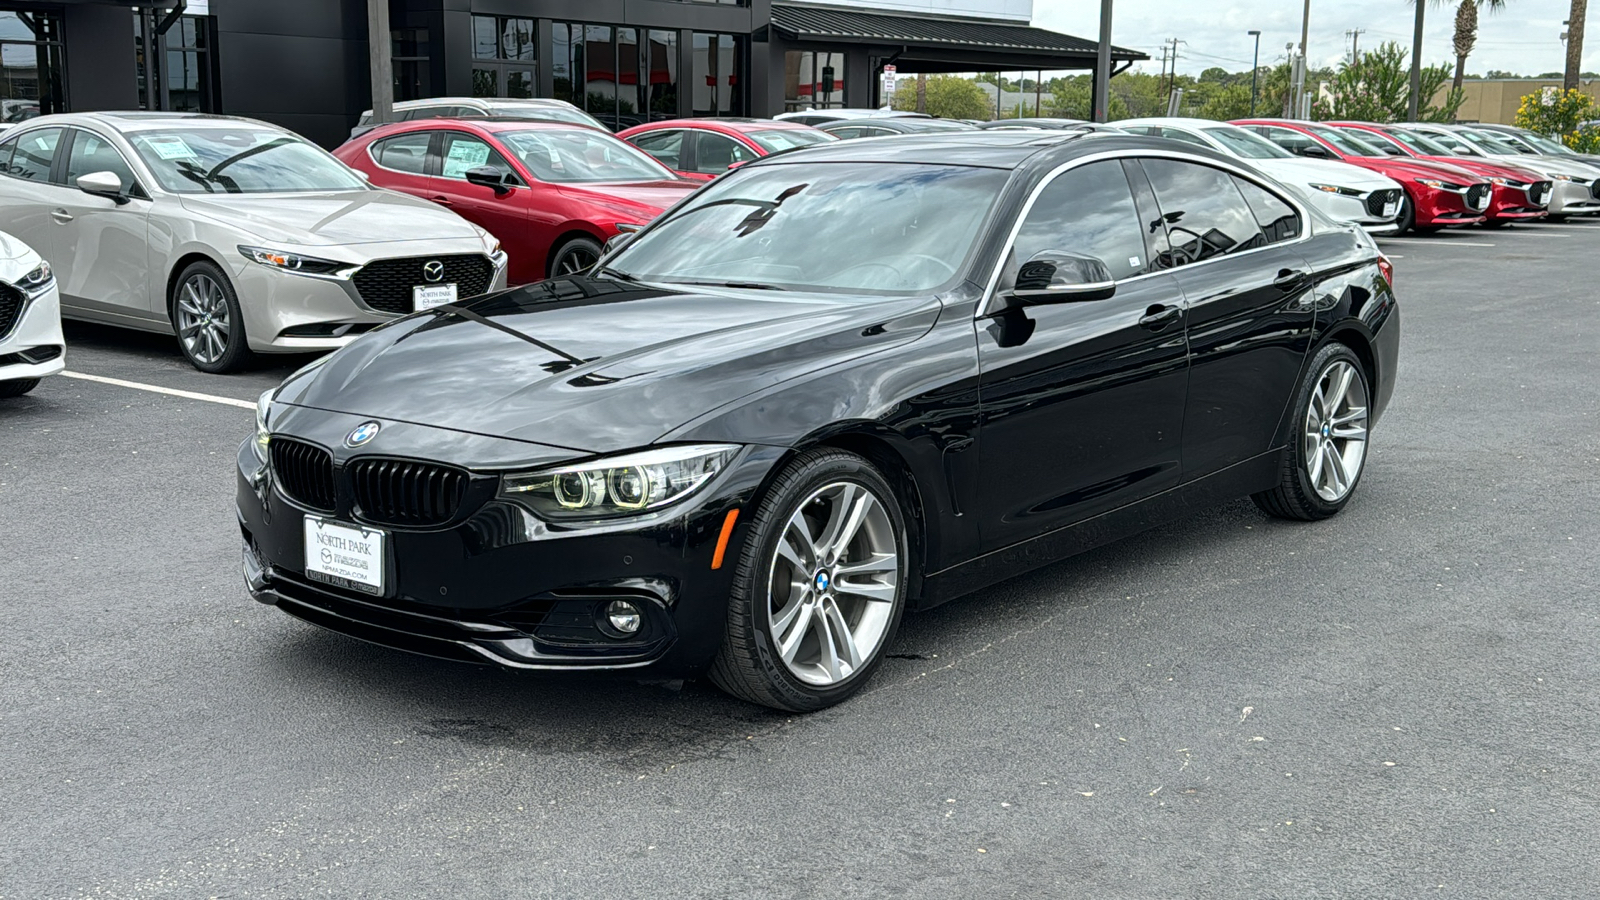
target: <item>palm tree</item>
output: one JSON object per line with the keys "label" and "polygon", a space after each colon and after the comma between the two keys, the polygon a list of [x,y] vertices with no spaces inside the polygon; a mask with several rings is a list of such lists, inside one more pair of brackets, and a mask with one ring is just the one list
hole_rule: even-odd
{"label": "palm tree", "polygon": [[1581,69],[1585,21],[1587,10],[1587,0],[1571,0],[1571,5],[1568,26],[1567,54],[1563,85],[1565,90],[1577,89]]}
{"label": "palm tree", "polygon": [[[1460,90],[1463,84],[1465,61],[1475,47],[1479,20],[1479,6],[1487,6],[1492,13],[1505,7],[1505,0],[1460,0],[1455,20],[1455,30],[1452,44],[1456,55],[1456,65],[1452,89]],[[1574,0],[1581,3],[1587,0]]]}

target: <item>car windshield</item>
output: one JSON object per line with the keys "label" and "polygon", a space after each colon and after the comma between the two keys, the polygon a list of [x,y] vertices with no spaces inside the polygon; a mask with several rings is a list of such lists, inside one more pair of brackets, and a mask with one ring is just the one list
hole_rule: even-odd
{"label": "car windshield", "polygon": [[543,119],[584,125],[599,129],[605,128],[599,121],[582,110],[563,106],[521,106],[510,105],[506,106],[488,106],[489,117]]}
{"label": "car windshield", "polygon": [[746,131],[744,135],[770,154],[836,140],[835,136],[817,130],[785,129]]}
{"label": "car windshield", "polygon": [[505,131],[498,134],[500,141],[538,180],[548,183],[591,183],[656,181],[676,179],[675,175],[652,158],[607,133],[576,129]]}
{"label": "car windshield", "polygon": [[1249,159],[1284,158],[1293,158],[1292,154],[1267,140],[1242,128],[1234,127],[1210,127],[1202,129],[1204,133],[1223,145],[1230,152],[1239,157]]}
{"label": "car windshield", "polygon": [[199,127],[132,132],[126,136],[163,188],[174,193],[286,193],[293,192],[366,190],[368,185],[350,169],[311,143],[285,132],[258,128]]}
{"label": "car windshield", "polygon": [[1519,155],[1530,151],[1525,151],[1486,133],[1463,129],[1456,132],[1469,142],[1479,147],[1489,154],[1500,155]]}
{"label": "car windshield", "polygon": [[1396,128],[1389,128],[1386,132],[1389,136],[1409,149],[1421,155],[1442,156],[1450,156],[1455,155],[1451,149],[1440,142],[1417,132]]}
{"label": "car windshield", "polygon": [[1403,156],[1407,155],[1399,141],[1387,133],[1377,133],[1363,129],[1359,129],[1351,127],[1342,127],[1335,129],[1346,135],[1360,141],[1374,148],[1381,154],[1391,156]]}
{"label": "car windshield", "polygon": [[1537,134],[1520,134],[1519,137],[1525,142],[1531,145],[1543,153],[1550,155],[1576,155],[1574,151],[1559,142]]}
{"label": "car windshield", "polygon": [[1383,150],[1337,129],[1328,127],[1306,126],[1306,130],[1317,137],[1321,138],[1344,154],[1359,156],[1377,157],[1386,155]]}
{"label": "car windshield", "polygon": [[607,269],[625,277],[648,282],[896,295],[931,292],[952,281],[973,249],[975,238],[1010,175],[1005,170],[953,165],[870,163],[830,163],[757,166],[723,175],[668,218],[661,219],[606,264]]}
{"label": "car windshield", "polygon": [[1451,133],[1441,132],[1430,132],[1424,135],[1449,150],[1452,155],[1481,155],[1473,147]]}

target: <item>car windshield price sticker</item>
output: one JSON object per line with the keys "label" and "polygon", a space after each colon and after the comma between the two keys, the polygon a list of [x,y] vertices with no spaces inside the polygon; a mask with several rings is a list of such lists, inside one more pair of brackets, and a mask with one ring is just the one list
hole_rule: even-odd
{"label": "car windshield price sticker", "polygon": [[196,159],[196,154],[181,137],[173,136],[153,136],[145,139],[148,146],[155,151],[162,160]]}
{"label": "car windshield price sticker", "polygon": [[467,170],[487,164],[490,148],[485,144],[473,141],[456,141],[451,145],[443,166],[443,178],[462,178]]}
{"label": "car windshield price sticker", "polygon": [[457,285],[452,283],[443,285],[419,286],[414,287],[414,311],[421,311],[447,304],[454,303],[458,297]]}
{"label": "car windshield price sticker", "polygon": [[307,515],[304,526],[304,536],[306,575],[314,580],[365,593],[381,595],[383,591],[384,553],[385,533],[379,530],[345,526]]}

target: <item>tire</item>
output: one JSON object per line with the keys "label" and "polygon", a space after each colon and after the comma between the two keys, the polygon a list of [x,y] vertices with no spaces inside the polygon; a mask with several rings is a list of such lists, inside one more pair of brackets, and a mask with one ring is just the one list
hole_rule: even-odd
{"label": "tire", "polygon": [[1404,235],[1411,232],[1415,229],[1415,210],[1413,202],[1408,194],[1402,194],[1401,210],[1398,220],[1399,229],[1396,233],[1396,236]]}
{"label": "tire", "polygon": [[0,399],[14,398],[27,394],[40,384],[40,379],[19,379],[0,381]]}
{"label": "tire", "polygon": [[197,261],[184,268],[175,280],[169,303],[169,314],[182,351],[195,368],[211,374],[224,374],[238,371],[252,361],[241,310],[235,290],[222,270],[210,262]]}
{"label": "tire", "polygon": [[[1345,345],[1334,341],[1323,347],[1312,360],[1294,398],[1291,441],[1283,454],[1277,487],[1251,497],[1263,511],[1275,517],[1303,521],[1323,519],[1338,513],[1355,493],[1364,467],[1369,434],[1371,389],[1360,359]],[[1337,396],[1330,407],[1323,399],[1332,387]],[[1340,383],[1347,385],[1341,393],[1338,389]]]}
{"label": "tire", "polygon": [[598,261],[602,252],[601,243],[588,238],[574,238],[565,242],[551,253],[549,265],[549,277],[554,278],[575,275],[586,271]]}
{"label": "tire", "polygon": [[1552,223],[1562,223],[1568,220],[1568,216],[1564,214],[1547,214],[1546,218],[1544,221]]}
{"label": "tire", "polygon": [[[822,449],[803,454],[780,473],[757,508],[739,558],[730,599],[724,642],[709,674],[722,690],[750,702],[789,712],[809,712],[837,704],[859,691],[881,662],[896,633],[904,609],[911,554],[904,514],[892,486],[866,459],[837,449]],[[856,524],[844,541],[830,540],[830,530]]]}

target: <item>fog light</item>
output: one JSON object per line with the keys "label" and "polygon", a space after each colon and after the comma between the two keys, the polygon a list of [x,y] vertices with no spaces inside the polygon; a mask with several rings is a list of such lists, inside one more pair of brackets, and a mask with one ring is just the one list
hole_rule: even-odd
{"label": "fog light", "polygon": [[642,614],[638,607],[627,601],[617,600],[611,602],[606,609],[607,619],[612,628],[620,634],[625,636],[632,635],[638,632],[642,623]]}

